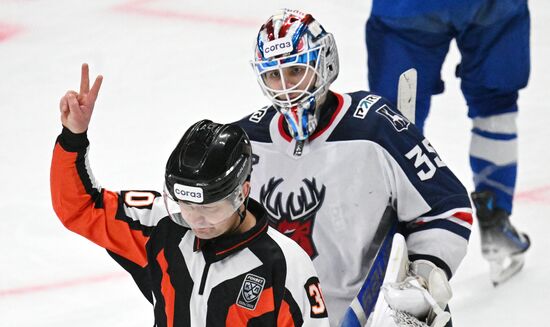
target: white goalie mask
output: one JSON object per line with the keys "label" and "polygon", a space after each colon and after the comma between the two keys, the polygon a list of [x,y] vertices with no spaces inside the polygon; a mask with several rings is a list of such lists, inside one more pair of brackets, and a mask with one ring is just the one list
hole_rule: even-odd
{"label": "white goalie mask", "polygon": [[330,85],[337,77],[339,69],[337,48],[332,34],[326,32],[322,26],[310,15],[293,10],[283,9],[271,16],[261,28],[256,39],[254,59],[251,63],[263,92],[270,100],[278,111],[283,114],[288,124],[290,132],[295,139],[301,141],[306,140],[313,132],[317,126],[319,114],[318,106],[324,99]]}

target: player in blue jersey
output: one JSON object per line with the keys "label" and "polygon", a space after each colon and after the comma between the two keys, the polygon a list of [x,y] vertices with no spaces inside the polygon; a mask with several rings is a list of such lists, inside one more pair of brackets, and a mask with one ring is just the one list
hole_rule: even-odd
{"label": "player in blue jersey", "polygon": [[366,25],[366,40],[368,55],[368,76],[370,88],[395,103],[397,98],[397,83],[400,73],[412,67],[418,71],[418,83],[416,125],[422,131],[429,111],[431,95],[443,93],[444,87],[440,72],[451,41],[455,40],[461,55],[461,61],[456,70],[457,77],[461,78],[461,88],[468,106],[468,114],[473,123],[470,151],[470,162],[476,188],[472,195],[481,231],[482,253],[491,264],[491,278],[495,284],[504,281],[521,269],[523,262],[523,253],[528,249],[530,242],[526,234],[517,231],[510,222],[517,171],[517,128],[516,124],[518,91],[527,85],[530,66],[529,39],[530,21],[527,0],[483,0],[449,1],[429,0],[420,2],[409,0],[384,1],[374,0],[371,15]]}
{"label": "player in blue jersey", "polygon": [[[250,136],[253,154],[253,164],[251,196],[266,208],[272,225],[301,245],[311,257],[323,283],[323,290],[332,325],[336,326],[346,318],[345,313],[369,273],[370,249],[376,247],[377,231],[383,222],[384,213],[389,205],[396,213],[408,246],[408,259],[413,263],[409,272],[413,279],[422,281],[420,288],[410,287],[418,297],[413,302],[419,319],[435,321],[428,311],[442,311],[451,295],[447,280],[455,273],[466,252],[472,219],[469,199],[464,187],[440,158],[427,139],[385,99],[367,91],[339,94],[329,90],[339,71],[338,53],[334,38],[311,15],[285,9],[277,12],[262,25],[257,36],[252,66],[262,90],[272,103],[237,122]],[[402,309],[398,301],[388,301],[398,310]],[[364,323],[370,311],[358,320]]]}

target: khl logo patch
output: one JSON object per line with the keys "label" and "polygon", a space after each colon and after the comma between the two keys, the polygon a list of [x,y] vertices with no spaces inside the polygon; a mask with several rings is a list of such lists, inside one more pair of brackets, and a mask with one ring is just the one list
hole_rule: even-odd
{"label": "khl logo patch", "polygon": [[261,294],[265,285],[265,278],[260,277],[253,274],[247,274],[242,284],[236,304],[242,307],[250,310],[254,310],[259,300]]}

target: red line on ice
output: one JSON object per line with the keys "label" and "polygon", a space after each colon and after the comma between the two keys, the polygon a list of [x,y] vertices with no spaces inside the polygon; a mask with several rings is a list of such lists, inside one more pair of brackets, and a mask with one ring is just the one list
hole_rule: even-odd
{"label": "red line on ice", "polygon": [[0,289],[0,297],[7,297],[15,295],[22,295],[54,290],[98,283],[120,278],[128,275],[122,272],[116,273],[111,273],[93,276],[79,278],[50,283],[51,284],[41,284],[21,287],[9,289]]}
{"label": "red line on ice", "polygon": [[0,22],[0,42],[4,41],[18,33],[23,30],[23,28],[19,26],[13,25],[8,24]]}
{"label": "red line on ice", "polygon": [[550,204],[550,185],[535,188],[527,191],[519,192],[515,195],[515,200],[526,202],[531,202],[543,204]]}
{"label": "red line on ice", "polygon": [[207,23],[227,26],[228,25],[243,27],[259,27],[262,23],[256,20],[248,19],[235,18],[224,16],[217,16],[198,13],[186,12],[182,12],[165,9],[157,9],[145,6],[147,4],[158,1],[159,0],[133,0],[119,6],[112,8],[116,11],[139,14],[147,16],[166,18],[177,19],[202,23]]}

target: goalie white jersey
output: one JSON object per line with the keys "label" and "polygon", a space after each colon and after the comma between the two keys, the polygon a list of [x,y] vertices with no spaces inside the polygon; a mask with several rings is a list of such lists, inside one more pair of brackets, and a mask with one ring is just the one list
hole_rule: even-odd
{"label": "goalie white jersey", "polygon": [[466,190],[444,163],[430,144],[416,128],[384,99],[369,92],[361,91],[342,95],[329,92],[321,114],[320,128],[303,144],[298,144],[286,131],[284,118],[272,107],[262,109],[238,122],[246,131],[251,139],[254,157],[251,196],[265,207],[271,220],[270,224],[299,243],[313,259],[321,281],[332,325],[336,324],[359,290],[368,272],[365,257],[383,213],[388,204],[393,206],[403,226],[401,232],[406,236],[410,259],[424,258],[433,262],[451,276],[465,255],[472,221],[470,202]]}

